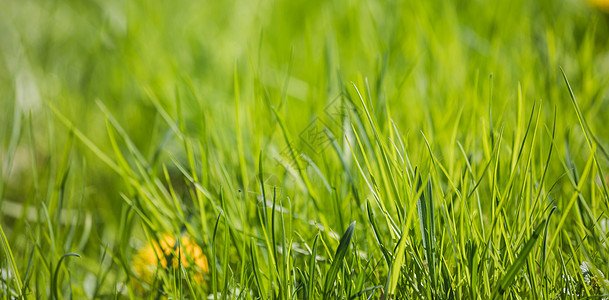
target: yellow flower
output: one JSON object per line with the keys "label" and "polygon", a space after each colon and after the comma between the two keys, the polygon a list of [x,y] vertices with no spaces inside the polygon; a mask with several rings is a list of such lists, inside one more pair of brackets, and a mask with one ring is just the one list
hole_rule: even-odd
{"label": "yellow flower", "polygon": [[159,243],[149,244],[138,251],[134,257],[133,262],[133,266],[136,273],[142,281],[150,284],[153,280],[154,272],[159,268],[165,269],[170,268],[177,268],[180,262],[183,267],[196,270],[193,278],[197,284],[204,284],[205,280],[203,274],[209,274],[209,268],[207,259],[202,250],[186,233],[180,237],[180,246],[179,248],[173,235],[165,233],[161,235]]}
{"label": "yellow flower", "polygon": [[588,0],[588,3],[597,8],[605,12],[605,13],[609,13],[609,0]]}

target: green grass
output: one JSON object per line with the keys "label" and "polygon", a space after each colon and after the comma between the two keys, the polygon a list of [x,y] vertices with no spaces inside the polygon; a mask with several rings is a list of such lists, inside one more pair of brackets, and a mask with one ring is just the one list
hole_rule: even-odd
{"label": "green grass", "polygon": [[[47,299],[117,298],[150,299],[454,299],[609,298],[609,67],[609,18],[582,0],[540,1],[386,1],[347,0],[327,1],[35,1],[0,1],[0,298]],[[206,271],[187,250],[192,245],[180,237],[191,237],[208,261]]]}

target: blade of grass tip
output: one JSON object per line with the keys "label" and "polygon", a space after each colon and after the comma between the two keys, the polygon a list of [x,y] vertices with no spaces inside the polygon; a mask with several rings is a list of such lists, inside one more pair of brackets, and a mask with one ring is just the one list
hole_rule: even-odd
{"label": "blade of grass tip", "polygon": [[319,233],[318,233],[315,238],[312,249],[309,266],[309,278],[307,294],[306,299],[315,299],[314,295],[316,282],[315,278],[316,272],[316,265],[317,259],[316,261],[317,251],[317,245],[319,237]]}
{"label": "blade of grass tip", "polygon": [[[580,109],[573,91],[568,80],[566,75],[562,67],[560,69],[569,92],[571,100],[576,112],[580,126],[581,126],[589,148],[594,158],[594,161],[600,176],[600,178],[604,178],[603,172],[599,162],[596,155],[596,147],[593,147],[592,142],[590,129],[586,125],[587,123]],[[600,180],[603,188],[605,204],[609,208],[609,191],[605,180]]]}
{"label": "blade of grass tip", "polygon": [[323,299],[329,299],[331,291],[333,287],[339,271],[342,267],[342,263],[345,256],[349,248],[350,244],[355,228],[356,221],[353,221],[347,229],[341,238],[338,246],[333,260],[329,270],[326,275],[324,287]]}
{"label": "blade of grass tip", "polygon": [[58,280],[58,273],[63,261],[68,257],[76,257],[80,258],[81,256],[76,253],[70,252],[65,254],[60,258],[60,259],[57,265],[53,274],[51,290],[53,294],[53,299],[59,299],[58,286],[57,288]]}
{"label": "blade of grass tip", "polygon": [[526,243],[516,259],[510,266],[506,271],[499,281],[493,293],[493,299],[495,299],[499,296],[502,296],[504,292],[506,292],[512,284],[515,279],[517,274],[521,271],[526,261],[528,256],[534,247],[542,232],[546,226],[547,219],[536,226],[535,230],[527,243]]}

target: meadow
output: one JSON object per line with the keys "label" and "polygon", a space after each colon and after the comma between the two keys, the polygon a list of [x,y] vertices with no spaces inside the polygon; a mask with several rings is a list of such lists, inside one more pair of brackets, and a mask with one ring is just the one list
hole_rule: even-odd
{"label": "meadow", "polygon": [[582,0],[446,1],[367,0],[79,1],[0,0],[0,299],[601,299],[609,299],[609,18],[602,7]]}

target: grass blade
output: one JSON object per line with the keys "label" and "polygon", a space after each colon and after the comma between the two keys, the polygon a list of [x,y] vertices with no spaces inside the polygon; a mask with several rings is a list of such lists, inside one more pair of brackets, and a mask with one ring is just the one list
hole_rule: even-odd
{"label": "grass blade", "polygon": [[55,299],[59,299],[58,277],[59,270],[62,265],[62,262],[68,257],[76,257],[80,258],[81,256],[76,253],[70,252],[65,254],[64,254],[60,259],[57,265],[53,274],[52,287],[51,291],[52,291],[54,300]]}
{"label": "grass blade", "polygon": [[315,277],[316,273],[316,265],[317,259],[316,261],[317,251],[317,246],[319,235],[320,234],[317,234],[314,241],[313,246],[311,250],[312,251],[310,259],[309,268],[309,278],[307,295],[306,299],[314,299],[314,294],[316,283]]}
{"label": "grass blade", "polygon": [[326,274],[323,297],[324,299],[328,299],[331,294],[331,290],[333,289],[335,280],[337,280],[337,276],[339,271],[342,267],[342,263],[347,252],[349,248],[354,231],[356,222],[354,220],[347,229],[341,238],[329,270]]}
{"label": "grass blade", "polygon": [[509,288],[513,283],[515,279],[517,274],[521,271],[525,264],[528,256],[533,249],[537,242],[541,234],[545,230],[546,219],[537,225],[535,230],[530,238],[524,246],[518,255],[515,261],[513,262],[499,281],[493,293],[493,298],[503,295]]}

